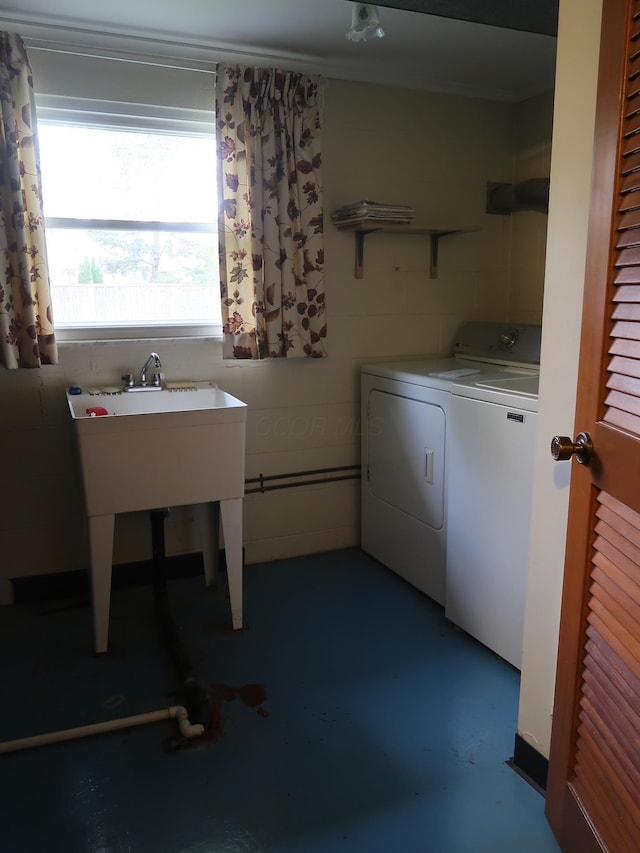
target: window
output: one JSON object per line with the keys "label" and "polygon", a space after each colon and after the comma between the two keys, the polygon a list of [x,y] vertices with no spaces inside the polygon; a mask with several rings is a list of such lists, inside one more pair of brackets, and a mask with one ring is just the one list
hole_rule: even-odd
{"label": "window", "polygon": [[61,338],[153,337],[180,334],[220,334],[215,147],[213,132],[181,133],[171,126],[166,131],[147,127],[112,127],[51,118],[49,114],[39,125],[43,195],[55,326]]}

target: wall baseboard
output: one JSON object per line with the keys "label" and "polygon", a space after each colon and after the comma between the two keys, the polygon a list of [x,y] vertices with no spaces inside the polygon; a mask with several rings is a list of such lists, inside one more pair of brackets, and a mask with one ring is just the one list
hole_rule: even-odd
{"label": "wall baseboard", "polygon": [[515,734],[514,757],[507,762],[514,770],[544,796],[546,790],[548,767],[548,760],[517,733]]}
{"label": "wall baseboard", "polygon": [[[58,599],[89,595],[89,575],[87,570],[75,570],[66,572],[11,578],[14,604],[25,604],[42,603]],[[112,588],[122,588],[152,584],[154,573],[154,561],[150,560],[114,565],[112,577]],[[201,552],[164,558],[167,579],[188,578],[204,574],[203,557]],[[226,571],[225,552],[221,549],[219,556],[219,571]]]}

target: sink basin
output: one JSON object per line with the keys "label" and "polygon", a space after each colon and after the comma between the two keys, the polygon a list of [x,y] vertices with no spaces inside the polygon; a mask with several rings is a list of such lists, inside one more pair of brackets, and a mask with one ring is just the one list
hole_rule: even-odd
{"label": "sink basin", "polygon": [[205,575],[208,586],[215,580],[219,544],[218,527],[222,518],[233,629],[242,628],[242,498],[244,493],[246,404],[216,387],[183,390],[161,390],[143,394],[127,392],[66,395],[78,443],[91,551],[91,587],[96,653],[107,651],[114,524],[115,514],[192,504],[199,504]]}
{"label": "sink basin", "polygon": [[[163,390],[147,394],[126,393],[66,395],[78,438],[87,512],[89,516],[182,505],[242,496],[244,489],[244,464],[246,404],[218,388],[209,387],[178,391]],[[90,409],[106,410],[106,415],[91,416]]]}
{"label": "sink basin", "polygon": [[171,412],[184,412],[210,410],[223,410],[247,407],[246,405],[225,392],[216,387],[206,387],[184,390],[164,390],[141,394],[136,392],[67,394],[67,398],[72,417],[76,419],[92,418],[87,409],[100,407],[106,409],[109,416],[159,414]]}

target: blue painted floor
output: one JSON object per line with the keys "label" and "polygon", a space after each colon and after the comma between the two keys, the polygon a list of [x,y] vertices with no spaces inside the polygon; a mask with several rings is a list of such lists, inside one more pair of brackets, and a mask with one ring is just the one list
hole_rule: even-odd
{"label": "blue painted floor", "polygon": [[[558,850],[543,815],[543,797],[504,762],[511,757],[516,729],[519,673],[444,620],[443,610],[361,551],[354,549],[245,568],[245,630],[231,632],[225,577],[217,590],[205,590],[200,578],[169,582],[170,607],[201,681],[221,701],[218,737],[186,747],[176,741],[174,724],[167,722],[0,756],[0,849],[5,853],[44,851],[107,853],[331,853],[342,850],[363,853],[538,853]],[[0,608],[0,670],[2,674],[0,741],[151,711],[181,703],[180,679],[158,636],[150,587],[113,591],[109,654],[93,656],[90,609],[84,600]]]}

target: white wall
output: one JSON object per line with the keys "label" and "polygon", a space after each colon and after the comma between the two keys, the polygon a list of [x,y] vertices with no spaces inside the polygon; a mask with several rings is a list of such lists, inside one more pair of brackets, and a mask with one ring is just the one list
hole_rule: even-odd
{"label": "white wall", "polygon": [[[69,415],[65,407],[64,389],[71,383],[89,386],[114,383],[123,372],[139,369],[151,348],[159,351],[167,379],[211,379],[250,405],[247,432],[247,477],[359,463],[359,370],[365,361],[420,354],[449,354],[456,329],[467,319],[540,321],[544,256],[540,243],[541,215],[492,216],[485,213],[486,183],[538,177],[548,163],[550,98],[534,99],[516,108],[506,104],[331,80],[327,87],[324,156],[326,223],[326,279],[329,331],[329,359],[266,363],[223,363],[220,344],[211,340],[62,344],[59,365],[38,370],[0,371],[0,445],[3,449],[3,483],[12,483],[0,491],[0,602],[11,601],[11,577],[87,568],[88,557],[81,487]],[[248,563],[359,545],[359,482],[354,480],[246,496],[244,540]],[[366,238],[364,279],[354,279],[354,237],[334,230],[327,215],[334,207],[365,197],[414,205],[421,222],[434,225],[478,225],[479,232],[441,240],[439,279],[430,280],[428,241],[425,237],[379,235]],[[152,553],[146,512],[117,517],[114,557],[116,563],[147,559]],[[173,509],[166,525],[168,555],[199,551],[192,508]]]}
{"label": "white wall", "polygon": [[552,463],[548,447],[553,434],[573,435],[589,201],[596,84],[602,0],[561,0],[551,170],[551,195],[549,212],[543,322],[543,340],[526,615],[518,733],[544,756],[549,754],[569,489],[570,463]]}
{"label": "white wall", "polygon": [[[506,104],[331,80],[327,87],[324,156],[326,223],[326,276],[329,359],[272,363],[222,363],[220,345],[212,341],[155,341],[61,345],[60,364],[37,371],[0,371],[0,444],[3,448],[3,489],[0,495],[0,601],[11,601],[11,577],[86,568],[88,561],[80,482],[63,390],[72,382],[87,387],[116,382],[123,372],[139,369],[151,348],[160,352],[167,379],[210,379],[249,404],[247,440],[247,477],[359,463],[359,367],[367,361],[389,357],[450,353],[455,331],[467,319],[507,320],[511,274],[511,234],[514,217],[485,215],[486,182],[514,180],[514,108]],[[248,496],[245,501],[245,544],[248,563],[359,544],[359,482],[354,480]],[[428,240],[421,236],[379,235],[366,238],[364,279],[354,279],[354,237],[333,229],[328,214],[336,206],[362,198],[415,205],[420,221],[436,225],[479,225],[478,233],[444,238],[440,245],[440,276],[430,280]],[[147,515],[143,513],[117,517],[114,562],[147,559],[151,551]],[[167,524],[167,554],[199,551],[192,509],[173,510]]]}
{"label": "white wall", "polygon": [[[509,318],[512,322],[531,323],[542,323],[542,297],[546,252],[547,214],[537,210],[523,210],[511,215]],[[514,181],[516,185],[527,180],[550,176],[550,170],[552,135],[553,92],[547,92],[514,105]]]}

